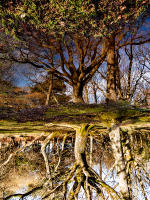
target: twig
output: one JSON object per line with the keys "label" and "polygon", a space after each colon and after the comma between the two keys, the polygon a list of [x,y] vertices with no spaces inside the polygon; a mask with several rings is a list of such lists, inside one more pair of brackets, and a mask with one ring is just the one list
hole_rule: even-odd
{"label": "twig", "polygon": [[24,146],[22,148],[18,149],[9,155],[9,156],[5,162],[0,165],[0,169],[1,168],[7,164],[11,159],[11,158],[17,154],[19,152],[23,150],[27,147],[28,147],[33,144],[36,140],[40,139],[44,134],[43,132],[41,135],[37,137],[32,141]]}
{"label": "twig", "polygon": [[41,190],[43,187],[43,185],[39,186],[36,186],[38,187],[34,188],[31,190],[23,194],[16,194],[10,195],[4,198],[3,200],[8,200],[14,197],[20,197],[20,199],[22,199],[27,196],[28,196],[33,193],[37,191],[37,190]]}
{"label": "twig", "polygon": [[[56,172],[57,171],[61,161],[61,157],[62,153],[60,153],[60,151],[58,151],[59,156],[59,160],[58,161],[57,166],[56,166],[54,171]],[[63,139],[62,146],[62,150],[60,150],[63,152],[64,151],[64,147],[66,139],[68,134],[65,134],[64,138]],[[59,147],[58,146],[58,148],[59,148]]]}

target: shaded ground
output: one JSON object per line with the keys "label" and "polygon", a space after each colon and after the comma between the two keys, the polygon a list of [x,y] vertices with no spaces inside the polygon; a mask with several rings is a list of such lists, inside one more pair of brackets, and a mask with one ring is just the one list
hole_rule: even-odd
{"label": "shaded ground", "polygon": [[16,109],[12,107],[1,107],[0,110],[0,119],[3,120],[8,120],[20,122],[35,121],[41,121],[43,120],[43,116],[44,116],[47,109],[47,108],[44,107],[40,108],[36,108]]}
{"label": "shaded ground", "polygon": [[73,104],[71,103],[66,105],[60,104],[62,105],[52,105],[48,107],[35,108],[21,109],[8,108],[6,107],[0,108],[0,133],[36,133],[45,130],[50,129],[46,126],[43,125],[50,123],[57,123],[78,124],[87,123],[91,124],[95,124],[100,126],[104,129],[109,128],[111,123],[117,122],[122,124],[122,126],[136,126],[137,129],[141,129],[150,132],[150,109],[136,108],[125,104],[109,105],[104,104],[98,105],[97,104],[89,105]]}

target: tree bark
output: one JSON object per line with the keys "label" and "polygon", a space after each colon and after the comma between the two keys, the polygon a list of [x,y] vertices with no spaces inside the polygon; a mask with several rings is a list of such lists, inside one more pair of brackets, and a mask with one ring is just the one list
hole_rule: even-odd
{"label": "tree bark", "polygon": [[93,155],[93,136],[91,134],[90,139],[90,166],[91,168],[93,164],[92,160],[93,161],[92,157]]}
{"label": "tree bark", "polygon": [[119,60],[119,54],[117,50],[116,52],[115,56],[116,55],[115,59],[116,71],[116,83],[117,87],[116,92],[117,97],[119,100],[123,99],[121,88],[120,75]]}
{"label": "tree bark", "polygon": [[86,145],[87,143],[88,131],[85,131],[81,132],[80,128],[79,130],[76,130],[75,146],[75,158],[77,165],[78,165],[82,167],[86,167],[86,168],[88,167],[86,159],[85,150]]}
{"label": "tree bark", "polygon": [[106,42],[109,47],[107,53],[107,79],[106,77],[107,81],[107,102],[112,101],[112,102],[116,102],[116,74],[115,57],[115,37],[113,34],[111,37],[107,38],[107,41]]}
{"label": "tree bark", "polygon": [[[86,147],[89,130],[93,128],[92,124],[91,126],[87,124],[88,125],[83,125],[81,129],[76,129],[75,148],[75,156],[76,164],[79,168],[79,173],[76,174],[77,176],[82,178],[82,180],[80,180],[81,185],[84,189],[87,200],[91,200],[92,198],[91,194],[90,193],[90,187],[95,188],[98,194],[100,195],[101,199],[104,199],[104,196],[102,190],[101,192],[101,187],[105,188],[108,191],[117,197],[118,197],[118,200],[120,199],[120,198],[115,190],[105,183],[99,176],[88,164],[86,159],[86,155],[85,150],[86,152]],[[124,200],[126,200],[125,198]]]}
{"label": "tree bark", "polygon": [[128,81],[127,90],[127,94],[126,98],[129,102],[131,99],[130,100],[131,95],[131,91],[130,93],[131,89],[131,75],[133,60],[133,49],[131,44],[130,47],[130,53],[128,55],[130,62],[129,61],[128,75]]}
{"label": "tree bark", "polygon": [[113,125],[110,132],[109,131],[109,135],[111,142],[113,153],[115,159],[116,165],[116,167],[118,178],[120,190],[120,194],[121,193],[124,200],[131,200],[130,195],[128,183],[128,178],[127,176],[125,162],[122,148],[120,132],[120,128],[119,125]]}
{"label": "tree bark", "polygon": [[97,91],[95,85],[93,88],[94,96],[94,101],[96,105],[97,103]]}
{"label": "tree bark", "polygon": [[[132,165],[133,157],[131,151],[131,146],[130,146],[131,144],[129,135],[128,131],[122,131],[121,136],[122,145],[122,149],[124,154],[124,158],[126,167],[126,171],[128,186],[130,194],[130,198],[132,199],[132,186],[131,175]],[[131,133],[130,134],[131,136]]]}
{"label": "tree bark", "polygon": [[73,103],[84,103],[83,96],[83,89],[84,85],[81,83],[79,82],[73,85],[73,93],[72,97]]}
{"label": "tree bark", "polygon": [[50,74],[49,86],[47,94],[46,99],[45,105],[48,106],[50,98],[51,93],[52,95],[53,83],[53,74]]}
{"label": "tree bark", "polygon": [[86,103],[89,104],[88,89],[87,87],[87,83],[84,88],[84,98]]}

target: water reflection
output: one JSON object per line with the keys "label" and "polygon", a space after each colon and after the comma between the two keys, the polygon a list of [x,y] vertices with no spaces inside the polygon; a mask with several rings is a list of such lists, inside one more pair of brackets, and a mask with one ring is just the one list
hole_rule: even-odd
{"label": "water reflection", "polygon": [[[20,199],[20,197],[4,198],[14,194],[23,194],[29,191],[36,190],[32,194],[27,195],[24,199],[29,199],[40,200],[45,195],[47,191],[56,187],[61,184],[70,172],[70,168],[75,162],[74,150],[75,140],[75,133],[64,134],[64,133],[49,140],[47,140],[48,134],[37,137],[33,136],[26,136],[22,135],[18,136],[7,136],[0,138],[0,168],[1,166],[0,175],[0,199],[10,199],[15,200]],[[115,187],[115,190],[119,192],[116,170],[114,166],[115,161],[113,155],[109,138],[107,134],[102,135],[94,134],[92,141],[90,136],[89,136],[86,147],[86,157],[88,162],[101,178],[103,180],[107,182],[110,186]],[[149,156],[149,147],[148,134],[141,135],[137,130],[130,135],[130,144],[133,156],[137,164],[131,171],[133,199],[144,198],[144,193],[148,199],[150,190],[149,185],[149,171],[150,167]],[[62,188],[58,188],[57,192],[49,195],[50,199],[63,199],[61,192]],[[77,199],[85,199],[84,193],[81,188]],[[45,145],[45,151],[48,164],[48,168],[47,167],[45,158],[42,152],[42,146]],[[92,199],[100,199],[97,194],[93,189],[92,195]],[[70,191],[74,182],[73,178],[68,188]],[[107,200],[108,194],[104,191],[104,195]],[[49,167],[50,180],[47,172]],[[143,180],[143,185],[139,184]],[[91,140],[92,142],[92,151],[91,148]],[[141,180],[138,180],[140,176]]]}
{"label": "water reflection", "polygon": [[[8,196],[15,193],[20,192],[26,191],[33,188],[37,185],[42,184],[46,177],[46,173],[45,164],[41,150],[42,145],[45,140],[46,136],[42,136],[37,139],[32,136],[25,136],[21,136],[1,137],[0,140],[0,164],[1,168],[0,177],[0,197]],[[57,174],[56,167],[59,172],[63,173],[63,171],[67,169],[72,162],[74,162],[73,145],[74,136],[67,138],[63,148],[63,152],[61,152],[63,139],[62,137],[55,138],[49,141],[46,146],[45,151],[47,155],[48,160],[51,174]],[[53,184],[57,184],[59,176]],[[8,161],[8,164],[2,166],[2,164]],[[11,159],[9,160],[9,155],[12,155]],[[61,161],[60,158],[60,153],[61,155]]]}

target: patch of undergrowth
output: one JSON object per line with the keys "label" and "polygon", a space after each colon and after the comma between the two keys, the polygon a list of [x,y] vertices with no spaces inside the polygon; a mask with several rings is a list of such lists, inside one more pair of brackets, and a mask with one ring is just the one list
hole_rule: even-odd
{"label": "patch of undergrowth", "polygon": [[96,105],[79,104],[75,104],[71,103],[72,104],[63,105],[53,106],[49,107],[48,111],[46,112],[46,116],[49,117],[53,117],[61,115],[73,115],[88,114],[97,113],[102,110],[103,110],[103,106],[102,105],[98,105],[94,104]]}
{"label": "patch of undergrowth", "polygon": [[93,120],[98,120],[99,122],[103,122],[107,124],[109,124],[113,122],[122,122],[127,120],[131,120],[134,124],[138,121],[145,122],[149,122],[150,120],[150,111],[149,109],[145,109],[137,108],[120,102],[117,104],[108,104],[110,105],[102,104],[98,104],[100,105],[94,104],[90,105],[84,104],[69,104],[65,105],[53,106],[49,107],[46,113],[46,119],[50,119],[58,121],[67,121],[73,119],[77,121],[79,120],[79,115],[81,118],[80,120],[84,119],[86,123],[86,117],[88,120],[88,116],[91,120],[91,124]]}
{"label": "patch of undergrowth", "polygon": [[107,108],[107,109],[102,111],[99,116],[102,121],[113,122],[117,121],[120,122],[121,122],[127,119],[131,119],[135,120],[135,119],[139,118],[139,117],[143,112],[140,111],[136,109],[131,108],[115,107],[110,107],[112,108]]}
{"label": "patch of undergrowth", "polygon": [[[44,124],[48,122],[56,123],[60,122],[64,122],[73,124],[92,123],[96,124],[100,124],[104,127],[109,127],[111,123],[120,122],[120,123],[128,121],[131,124],[150,123],[150,109],[144,109],[131,106],[128,104],[120,102],[116,104],[90,104],[75,104],[71,103],[58,105],[52,105],[47,108],[35,109],[28,111],[24,110],[19,112],[19,116],[15,120],[8,116],[8,118],[4,120],[0,120],[0,133],[36,133],[45,130]],[[42,120],[36,120],[37,118],[40,119],[42,114]]]}
{"label": "patch of undergrowth", "polygon": [[19,123],[17,121],[5,120],[0,120],[0,131],[1,135],[3,133],[11,133],[9,134],[16,133],[35,133],[40,132],[44,129],[43,128],[44,123],[42,122],[37,121],[33,122],[27,121],[29,122]]}

